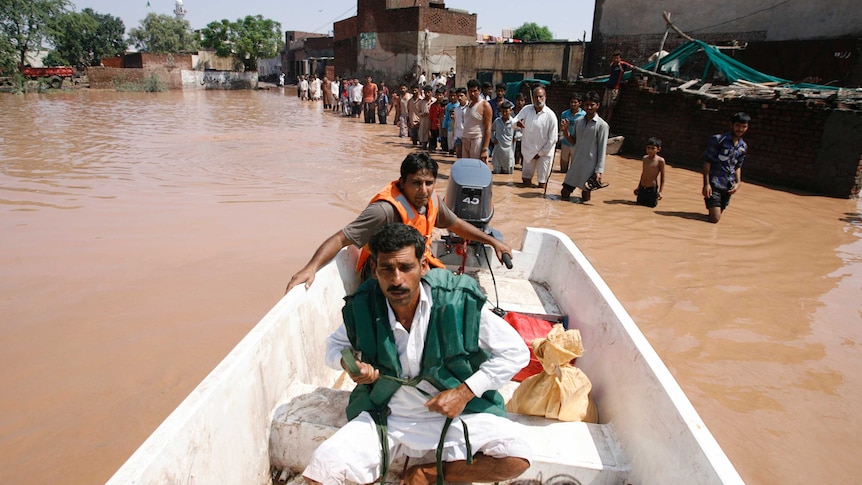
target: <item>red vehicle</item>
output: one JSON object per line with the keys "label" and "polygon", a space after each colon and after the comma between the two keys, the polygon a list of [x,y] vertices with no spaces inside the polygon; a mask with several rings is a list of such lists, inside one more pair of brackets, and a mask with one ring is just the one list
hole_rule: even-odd
{"label": "red vehicle", "polygon": [[59,66],[55,67],[40,67],[36,68],[32,67],[24,67],[22,71],[23,75],[31,79],[47,78],[49,83],[52,88],[59,89],[66,78],[70,79],[74,76],[75,72],[72,67],[64,66]]}

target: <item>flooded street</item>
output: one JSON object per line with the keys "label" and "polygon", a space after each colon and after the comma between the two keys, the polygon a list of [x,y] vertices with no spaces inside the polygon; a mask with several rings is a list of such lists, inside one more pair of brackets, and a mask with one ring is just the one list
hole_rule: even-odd
{"label": "flooded street", "polygon": [[[283,294],[288,277],[308,260],[317,245],[355,216],[384,184],[395,179],[408,148],[394,128],[343,118],[298,100],[293,89],[287,91],[127,93],[88,91],[0,97],[0,387],[0,483],[103,483]],[[611,183],[586,204],[565,203],[511,183],[521,175],[495,175],[493,225],[517,249],[526,226],[550,227],[566,233],[581,248],[647,336],[747,483],[857,483],[862,472],[858,456],[862,443],[862,203],[744,184],[717,226],[706,222],[698,172],[670,167],[664,197],[655,210],[632,205],[640,173],[640,160],[609,156],[604,179]],[[441,194],[453,158],[441,157]],[[558,195],[563,175],[554,173],[548,193]],[[764,155],[753,147],[747,164]]]}

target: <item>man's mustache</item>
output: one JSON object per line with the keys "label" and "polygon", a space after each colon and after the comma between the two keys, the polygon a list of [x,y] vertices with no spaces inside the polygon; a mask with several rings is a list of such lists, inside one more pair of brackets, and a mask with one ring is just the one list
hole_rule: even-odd
{"label": "man's mustache", "polygon": [[398,286],[390,286],[387,290],[387,292],[399,292],[408,291],[408,288],[401,285],[396,285]]}

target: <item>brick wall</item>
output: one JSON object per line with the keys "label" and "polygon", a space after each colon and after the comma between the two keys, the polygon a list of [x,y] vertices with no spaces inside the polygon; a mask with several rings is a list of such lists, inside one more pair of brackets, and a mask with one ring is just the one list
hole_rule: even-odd
{"label": "brick wall", "polygon": [[476,14],[469,14],[436,8],[422,9],[419,25],[419,30],[424,32],[425,28],[431,32],[467,36],[472,39],[475,38],[477,27],[477,18]]}
{"label": "brick wall", "polygon": [[349,75],[355,75],[357,72],[357,54],[359,46],[357,37],[353,37],[341,40],[336,40],[333,45],[334,55],[334,64],[336,75],[340,76]]}
{"label": "brick wall", "polygon": [[177,69],[170,71],[163,68],[149,69],[127,68],[93,67],[88,67],[87,73],[91,89],[116,89],[117,85],[121,85],[129,83],[134,84],[141,84],[153,74],[169,89],[183,89],[181,70]]}
{"label": "brick wall", "polygon": [[[653,135],[663,140],[662,155],[673,165],[701,169],[703,154],[710,135],[729,130],[731,114],[743,110],[752,116],[752,123],[745,138],[751,147],[743,171],[743,179],[837,197],[858,197],[862,179],[860,161],[862,154],[862,112],[832,109],[820,102],[808,101],[773,101],[734,99],[722,102],[717,100],[705,101],[695,97],[674,93],[659,93],[640,89],[636,82],[624,85],[611,124],[611,133],[626,136],[622,152],[635,156],[643,155],[646,140]],[[574,91],[583,93],[598,86],[581,84],[553,83],[548,88],[548,104],[558,115],[568,107],[568,99]]]}
{"label": "brick wall", "polygon": [[334,42],[351,38],[358,36],[358,24],[357,17],[355,16],[335,23],[333,24]]}

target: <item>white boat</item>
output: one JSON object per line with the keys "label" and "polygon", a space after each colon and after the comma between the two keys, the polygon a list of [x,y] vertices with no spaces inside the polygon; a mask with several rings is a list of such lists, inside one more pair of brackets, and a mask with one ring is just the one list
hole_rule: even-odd
{"label": "white boat", "polygon": [[[514,269],[507,269],[498,263],[489,250],[501,308],[531,314],[567,315],[569,326],[580,330],[586,351],[576,362],[593,383],[592,396],[598,408],[599,424],[569,423],[515,416],[534,449],[534,465],[517,480],[547,481],[562,474],[568,484],[737,484],[743,481],[651,345],[589,262],[567,235],[551,230],[528,228],[520,251],[514,251]],[[269,484],[289,469],[300,470],[311,451],[343,421],[344,375],[323,365],[324,339],[339,323],[343,297],[355,290],[359,282],[353,270],[356,250],[342,250],[334,260],[320,270],[311,289],[295,288],[282,299],[178,407],[111,478],[108,484]],[[486,269],[477,274],[492,303],[496,303],[494,287]]]}

